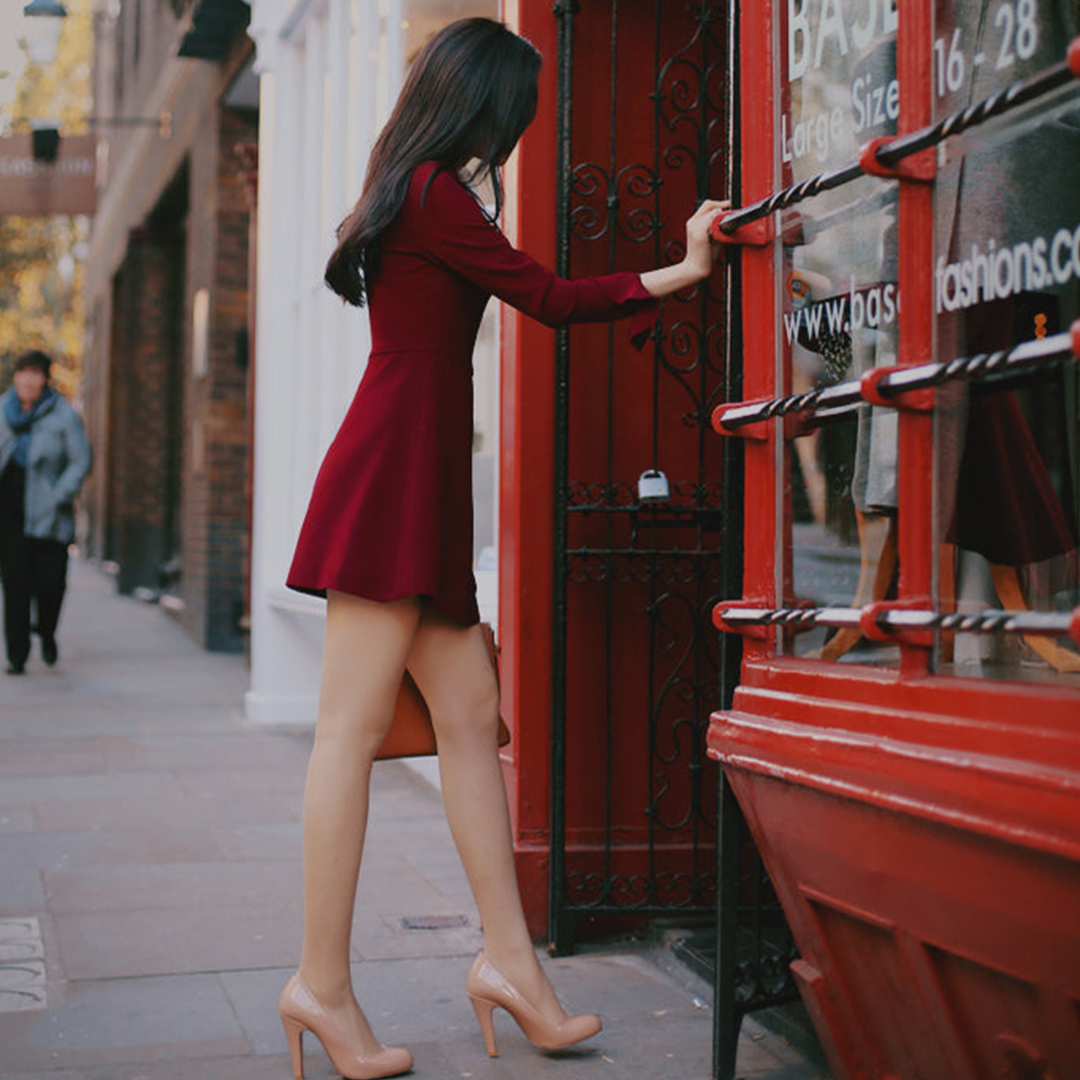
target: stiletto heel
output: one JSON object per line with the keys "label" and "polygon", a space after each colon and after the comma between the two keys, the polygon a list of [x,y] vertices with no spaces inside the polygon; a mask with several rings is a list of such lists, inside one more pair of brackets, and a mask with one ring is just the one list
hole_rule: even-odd
{"label": "stiletto heel", "polygon": [[592,1014],[567,1015],[560,1022],[552,1022],[544,1018],[486,958],[482,951],[474,961],[467,976],[466,989],[475,1011],[485,1040],[489,1056],[497,1056],[492,1016],[495,1006],[505,1008],[528,1039],[539,1048],[549,1050],[562,1049],[597,1034],[603,1028],[600,1019]]}
{"label": "stiletto heel", "polygon": [[349,1045],[334,1021],[297,972],[287,983],[279,1000],[279,1011],[292,1058],[294,1080],[303,1080],[302,1035],[308,1030],[319,1039],[332,1063],[345,1080],[380,1080],[410,1071],[413,1064],[412,1055],[406,1049],[382,1047],[374,1055],[364,1056],[356,1053]]}
{"label": "stiletto heel", "polygon": [[291,1057],[294,1080],[304,1080],[303,1067],[302,1033],[304,1029],[301,1023],[282,1014],[281,1018]]}
{"label": "stiletto heel", "polygon": [[469,998],[472,1004],[484,1038],[488,1055],[493,1058],[498,1056],[494,1030],[493,1019],[494,1003],[483,998],[475,996],[470,993]]}

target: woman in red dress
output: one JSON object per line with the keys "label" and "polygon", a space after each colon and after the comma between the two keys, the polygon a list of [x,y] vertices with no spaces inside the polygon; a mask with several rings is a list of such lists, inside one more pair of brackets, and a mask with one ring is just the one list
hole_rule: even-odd
{"label": "woman in red dress", "polygon": [[373,348],[362,382],[319,473],[288,578],[288,586],[328,598],[322,682],[304,803],[304,938],[299,970],[281,994],[280,1009],[298,1080],[302,1077],[301,1035],[314,1032],[341,1073],[352,1080],[397,1075],[413,1066],[408,1050],[380,1046],[355,998],[350,975],[350,933],[366,823],[370,768],[390,724],[401,677],[407,667],[428,703],[437,737],[444,807],[481,916],[484,944],[465,981],[490,1053],[495,1055],[492,1009],[504,1007],[537,1046],[555,1050],[599,1032],[597,1016],[567,1016],[539,964],[527,930],[517,885],[507,804],[497,748],[498,687],[478,618],[472,567],[472,350],[484,307],[492,294],[549,325],[635,316],[650,321],[656,299],[707,277],[715,254],[707,228],[726,204],[706,201],[687,223],[686,256],[681,263],[641,274],[625,272],[571,281],[560,279],[511,246],[468,186],[488,177],[500,203],[499,170],[535,114],[540,56],[530,44],[491,19],[464,19],[437,34],[417,56],[393,114],[374,147],[360,201],[342,224],[326,274],[327,283],[352,305],[369,305]]}

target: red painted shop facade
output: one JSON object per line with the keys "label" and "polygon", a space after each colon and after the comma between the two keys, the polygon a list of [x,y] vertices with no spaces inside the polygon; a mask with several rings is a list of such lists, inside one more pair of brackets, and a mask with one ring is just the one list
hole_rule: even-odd
{"label": "red painted shop facade", "polygon": [[721,227],[741,259],[743,398],[715,410],[716,431],[744,445],[746,498],[743,593],[715,607],[716,626],[743,638],[743,672],[731,706],[713,715],[707,745],[734,789],[783,905],[801,955],[793,970],[837,1077],[1068,1077],[1080,1075],[1080,620],[1077,554],[1080,316],[1080,8],[1046,0],[868,0],[780,0],[740,10],[741,209]]}

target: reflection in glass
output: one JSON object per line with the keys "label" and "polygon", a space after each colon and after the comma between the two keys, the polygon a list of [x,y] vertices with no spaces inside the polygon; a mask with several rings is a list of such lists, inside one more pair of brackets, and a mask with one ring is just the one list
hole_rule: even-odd
{"label": "reflection in glass", "polygon": [[931,79],[932,83],[935,120],[987,97],[1063,59],[1070,35],[1067,26],[1076,20],[1075,0],[936,0]]}
{"label": "reflection in glass", "polygon": [[[1080,498],[1080,393],[1075,362],[1069,361],[998,385],[951,386],[938,394],[935,511],[939,553],[938,603],[944,611],[976,612],[991,608],[1069,612],[1080,603],[1080,569],[1077,552],[1077,509]],[[1072,165],[1080,159],[1080,96],[1071,88],[1049,101],[970,133],[941,154],[934,193],[936,346],[939,359],[993,351],[1066,330],[1080,313],[1080,189]],[[1049,0],[989,1],[972,3],[938,3],[935,30],[935,94],[939,115],[970,103],[1061,58],[1078,28],[1077,6]],[[963,674],[1080,683],[1080,654],[1067,638],[943,635],[938,666]]]}
{"label": "reflection in glass", "polygon": [[[777,394],[797,393],[859,378],[867,369],[896,363],[898,297],[895,185],[867,177],[802,203],[786,224],[782,289],[784,368]],[[788,459],[791,551],[776,554],[789,571],[795,599],[817,605],[857,605],[888,593],[895,572],[896,470],[896,417],[891,411],[862,407],[811,428],[790,443]],[[896,133],[899,108],[896,56],[897,0],[839,0],[830,4],[798,3],[780,5],[785,79],[780,110],[782,185],[800,182],[854,161],[866,140]],[[896,652],[862,641],[857,633],[819,629],[792,639],[797,654],[864,662],[894,661]]]}
{"label": "reflection in glass", "polygon": [[780,126],[785,184],[799,182],[856,159],[860,145],[872,138],[895,133],[899,110],[899,87],[896,79],[895,48],[898,15],[896,0],[838,0],[822,5],[804,0],[783,5],[785,48],[781,51],[786,63]]}
{"label": "reflection in glass", "polygon": [[[785,341],[790,351],[793,394],[856,379],[873,367],[895,365],[897,340],[896,187],[877,180],[860,181],[839,195],[819,199],[801,221],[801,242],[786,249],[788,268],[783,300]],[[792,502],[792,567],[794,596],[817,605],[860,605],[887,595],[894,575],[897,474],[896,418],[894,411],[863,406],[816,425],[791,442],[790,467]],[[896,656],[844,630],[827,635],[824,629],[794,639],[796,652],[825,658],[880,662]]]}

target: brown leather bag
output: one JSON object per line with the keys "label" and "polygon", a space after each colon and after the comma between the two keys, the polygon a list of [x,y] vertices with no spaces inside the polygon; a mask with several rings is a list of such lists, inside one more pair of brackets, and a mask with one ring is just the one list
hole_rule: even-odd
{"label": "brown leather bag", "polygon": [[[406,670],[399,692],[391,725],[385,739],[376,756],[377,760],[405,757],[434,755],[437,751],[435,736],[428,707],[419,689],[410,674]],[[498,677],[498,653],[491,624],[481,623],[495,672]],[[498,745],[503,746],[510,742],[510,731],[499,716]]]}

